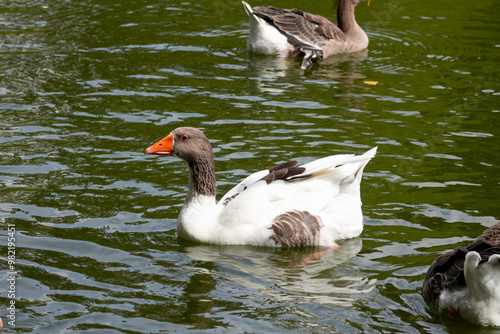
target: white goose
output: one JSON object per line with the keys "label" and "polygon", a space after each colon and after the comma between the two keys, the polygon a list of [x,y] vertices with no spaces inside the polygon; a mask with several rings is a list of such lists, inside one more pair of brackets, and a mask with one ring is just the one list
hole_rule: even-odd
{"label": "white goose", "polygon": [[483,232],[477,239],[466,247],[459,247],[440,256],[433,262],[426,274],[423,287],[423,296],[426,301],[433,304],[437,309],[454,317],[460,316],[470,321],[486,326],[500,326],[500,223],[497,223]]}
{"label": "white goose", "polygon": [[215,162],[212,148],[206,136],[198,128],[182,127],[174,130],[168,136],[146,149],[145,154],[172,155],[187,161],[189,168],[189,180],[187,196],[178,218],[177,225],[179,237],[197,242],[219,244],[242,244],[268,246],[317,246],[336,247],[335,240],[357,237],[363,229],[360,193],[360,185],[363,169],[376,152],[376,147],[360,156],[348,155],[336,155],[323,158],[298,167],[296,161],[285,162],[268,169],[251,174],[231,190],[217,203],[216,196]]}
{"label": "white goose", "polygon": [[338,27],[326,18],[295,9],[281,9],[274,7],[252,7],[244,1],[242,2],[249,17],[249,35],[247,41],[247,46],[251,51],[263,54],[295,57],[304,56],[302,67],[304,69],[311,67],[315,62],[334,54],[356,52],[367,48],[369,42],[368,37],[355,20],[355,8],[357,4],[366,0],[338,0],[337,15]]}

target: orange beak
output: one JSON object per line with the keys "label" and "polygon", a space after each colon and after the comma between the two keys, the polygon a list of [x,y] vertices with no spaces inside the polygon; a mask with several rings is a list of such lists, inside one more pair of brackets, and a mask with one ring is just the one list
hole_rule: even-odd
{"label": "orange beak", "polygon": [[174,135],[170,134],[169,135],[156,143],[149,147],[145,150],[145,154],[164,155],[173,155],[173,146],[172,148],[173,140],[173,136]]}

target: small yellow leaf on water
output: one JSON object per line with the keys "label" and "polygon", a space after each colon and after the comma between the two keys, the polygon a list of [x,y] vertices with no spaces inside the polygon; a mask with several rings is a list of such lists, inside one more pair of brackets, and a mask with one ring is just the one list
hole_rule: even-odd
{"label": "small yellow leaf on water", "polygon": [[378,83],[378,81],[364,81],[364,84],[371,85],[377,85]]}
{"label": "small yellow leaf on water", "polygon": [[368,2],[367,6],[369,6],[371,1],[372,0],[368,0]]}

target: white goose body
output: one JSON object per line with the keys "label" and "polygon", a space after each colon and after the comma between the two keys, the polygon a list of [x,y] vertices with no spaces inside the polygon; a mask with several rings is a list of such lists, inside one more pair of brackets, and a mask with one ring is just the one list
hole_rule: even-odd
{"label": "white goose body", "polygon": [[246,1],[241,1],[249,18],[249,35],[247,41],[247,48],[256,53],[269,55],[290,56],[305,56],[301,67],[304,69],[312,66],[314,62],[325,58],[333,54],[356,52],[367,48],[369,42],[368,37],[361,27],[357,24],[354,13],[356,5],[365,0],[338,0],[337,13],[338,26],[323,17],[294,9],[281,9],[274,7],[251,7]]}
{"label": "white goose body", "polygon": [[438,310],[445,312],[454,317],[460,316],[472,322],[487,326],[500,326],[500,222],[488,229],[472,243],[466,247],[459,247],[442,255],[435,260],[429,269],[425,277],[423,294],[426,301],[434,304]]}
{"label": "white goose body", "polygon": [[[253,173],[233,188],[217,203],[215,197],[215,171],[210,171],[202,176],[198,170],[212,170],[213,162],[213,155],[210,144],[202,132],[193,128],[178,128],[164,139],[147,149],[145,153],[177,156],[189,162],[190,174],[187,197],[178,218],[178,233],[180,237],[197,242],[220,244],[243,244],[267,246],[334,246],[336,240],[359,236],[363,229],[360,193],[360,185],[363,169],[376,152],[376,147],[360,156],[348,155],[336,155],[317,160],[298,167],[296,162],[288,162],[269,169]],[[193,159],[206,160],[206,167],[200,168],[200,163],[193,163]],[[170,144],[169,150],[164,148]]]}

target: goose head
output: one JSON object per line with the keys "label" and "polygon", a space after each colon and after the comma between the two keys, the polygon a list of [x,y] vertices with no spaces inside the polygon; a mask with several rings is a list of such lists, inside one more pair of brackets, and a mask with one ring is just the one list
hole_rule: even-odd
{"label": "goose head", "polygon": [[203,133],[203,132],[197,129],[189,127],[181,127],[175,129],[167,136],[145,150],[146,154],[175,156],[189,162],[194,162],[200,160],[213,159],[213,153],[212,148],[207,138]]}

